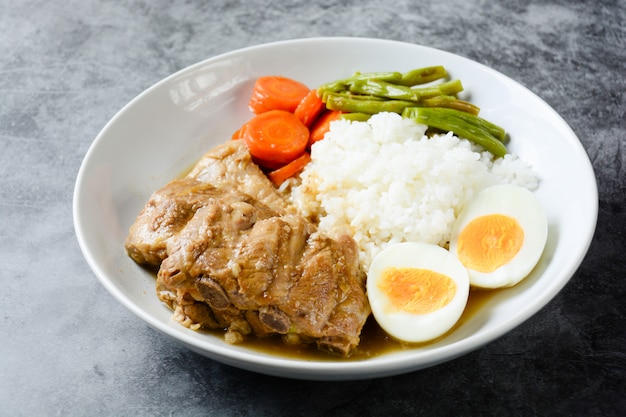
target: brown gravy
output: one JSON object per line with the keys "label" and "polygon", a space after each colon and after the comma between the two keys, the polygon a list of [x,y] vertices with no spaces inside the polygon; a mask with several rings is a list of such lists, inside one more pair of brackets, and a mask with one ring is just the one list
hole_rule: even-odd
{"label": "brown gravy", "polygon": [[[241,344],[254,350],[291,359],[323,361],[359,361],[391,352],[410,349],[416,346],[426,346],[444,338],[480,311],[484,306],[499,290],[478,290],[472,289],[464,312],[456,326],[445,335],[435,340],[420,344],[409,344],[397,341],[389,336],[376,322],[371,315],[368,319],[361,333],[361,342],[356,351],[348,358],[339,358],[318,350],[314,344],[308,345],[286,345],[280,336],[273,336],[265,338],[249,338]],[[222,334],[222,331],[207,331],[212,334]]]}

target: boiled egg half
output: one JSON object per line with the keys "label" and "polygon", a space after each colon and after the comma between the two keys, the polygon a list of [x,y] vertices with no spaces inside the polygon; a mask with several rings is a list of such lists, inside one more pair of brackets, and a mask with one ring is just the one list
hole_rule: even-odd
{"label": "boiled egg half", "polygon": [[513,185],[497,185],[486,188],[477,194],[458,216],[451,235],[450,250],[468,270],[471,286],[486,288],[496,288],[513,286],[529,275],[540,259],[546,243],[548,227],[546,215],[534,194],[526,188]]}
{"label": "boiled egg half", "polygon": [[460,262],[445,249],[436,245],[424,243],[405,242],[390,246],[382,251],[372,260],[367,277],[367,292],[373,315],[380,327],[395,339],[406,342],[415,343],[430,341],[446,333],[457,323],[465,308],[469,294],[469,280],[467,271]]}

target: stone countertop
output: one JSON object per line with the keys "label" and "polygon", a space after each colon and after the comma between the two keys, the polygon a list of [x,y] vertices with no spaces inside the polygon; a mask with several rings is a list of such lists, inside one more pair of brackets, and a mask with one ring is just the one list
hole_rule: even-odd
{"label": "stone countertop", "polygon": [[[626,326],[626,147],[624,90],[626,69],[625,4],[623,0],[480,1],[462,0],[435,2],[352,0],[273,2],[262,0],[196,1],[0,0],[0,266],[3,291],[0,296],[0,416],[295,416],[392,415],[431,416],[515,415],[614,416],[626,414]],[[599,215],[596,233],[585,260],[561,293],[545,308],[510,333],[474,352],[438,366],[399,376],[361,381],[335,382],[295,381],[247,372],[201,357],[155,331],[123,307],[100,284],[81,255],[72,224],[72,193],[79,166],[93,139],[110,118],[137,94],[166,76],[195,62],[235,49],[273,41],[316,36],[347,36],[384,38],[431,46],[479,61],[527,86],[560,113],[579,137],[595,169],[599,191]]]}

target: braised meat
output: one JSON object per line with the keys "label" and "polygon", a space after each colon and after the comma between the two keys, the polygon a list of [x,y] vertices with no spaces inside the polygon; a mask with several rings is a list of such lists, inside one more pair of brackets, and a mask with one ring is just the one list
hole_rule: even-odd
{"label": "braised meat", "polygon": [[292,210],[283,197],[273,186],[253,160],[242,140],[233,140],[221,145],[205,154],[194,166],[186,178],[197,180],[198,188],[190,188],[189,183],[174,182],[156,192],[144,207],[129,232],[126,246],[131,257],[138,263],[158,266],[167,255],[166,248],[168,240],[180,230],[207,198],[214,192],[201,185],[208,182],[215,187],[237,189],[267,205],[278,213],[282,214]]}
{"label": "braised meat", "polygon": [[202,182],[207,182],[217,187],[223,186],[236,189],[256,199],[282,214],[293,210],[253,160],[247,148],[242,140],[231,140],[206,153],[196,164],[187,176]]}
{"label": "braised meat", "polygon": [[233,344],[242,341],[249,335],[260,337],[281,334],[286,343],[316,343],[318,348],[347,357],[358,344],[361,330],[370,312],[365,291],[364,274],[360,271],[356,243],[348,234],[338,232],[331,236],[325,236],[309,221],[295,212],[251,160],[247,150],[236,141],[231,141],[204,156],[186,178],[172,181],[152,196],[131,228],[126,243],[127,252],[138,263],[158,265],[157,290],[158,297],[173,309],[175,319],[189,328],[226,329],[225,339]]}

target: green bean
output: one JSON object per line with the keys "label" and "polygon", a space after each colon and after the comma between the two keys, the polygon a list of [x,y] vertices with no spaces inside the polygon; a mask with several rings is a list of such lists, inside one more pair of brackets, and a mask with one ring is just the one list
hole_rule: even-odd
{"label": "green bean", "polygon": [[457,79],[426,86],[422,84],[446,78],[448,74],[444,66],[432,66],[411,70],[404,73],[396,72],[382,72],[354,73],[351,77],[324,84],[317,89],[327,109],[343,111],[342,118],[349,120],[366,120],[373,114],[384,112],[398,113],[434,128],[451,131],[458,135],[474,141],[497,156],[503,156],[506,152],[505,144],[508,138],[504,129],[478,116],[480,107],[456,97],[463,89],[461,81]]}
{"label": "green bean", "polygon": [[341,119],[352,121],[367,121],[372,115],[373,114],[365,113],[342,113],[341,115]]}
{"label": "green bean", "polygon": [[419,107],[411,107],[405,109],[402,114],[403,117],[411,118],[419,123],[442,130],[454,132],[457,136],[465,138],[472,141],[498,157],[502,157],[507,153],[507,149],[501,141],[493,135],[483,126],[481,121],[472,119],[478,119],[485,120],[476,116],[456,110],[438,107],[439,108]]}
{"label": "green bean", "polygon": [[447,77],[447,72],[443,66],[430,66],[432,67],[427,67],[415,69],[407,72],[403,73],[401,79],[397,83],[400,85],[409,86],[413,86],[423,84]]}
{"label": "green bean", "polygon": [[419,106],[428,107],[443,107],[450,108],[466,112],[474,115],[478,115],[480,111],[479,107],[471,103],[457,98],[453,96],[447,95],[441,95],[423,99],[419,101]]}
{"label": "green bean", "polygon": [[378,80],[396,83],[402,79],[403,74],[399,72],[370,72],[364,73],[356,72],[353,76],[348,79],[351,80]]}
{"label": "green bean", "polygon": [[324,93],[329,92],[338,92],[347,91],[348,87],[348,86],[344,81],[346,80],[338,80],[340,81],[335,81],[328,83],[322,85],[317,88],[317,91],[320,96],[323,96]]}
{"label": "green bean", "polygon": [[344,91],[332,92],[324,91],[321,96],[322,102],[326,103],[329,95],[339,95],[353,100],[370,101],[383,101],[387,100],[386,98],[369,95],[361,94],[353,94],[348,91]]}
{"label": "green bean", "polygon": [[428,87],[415,88],[415,90],[419,92],[421,98],[427,98],[434,97],[440,95],[455,95],[463,90],[463,86],[460,80],[456,79],[454,80],[445,82],[434,86]]}
{"label": "green bean", "polygon": [[[506,142],[506,132],[503,128],[488,121],[480,117],[475,116],[470,114],[466,112],[458,112],[449,111],[450,114],[463,120],[468,123],[475,125],[475,126],[488,132],[497,139],[502,142]],[[445,112],[447,110],[441,110]]]}
{"label": "green bean", "polygon": [[356,80],[349,83],[348,88],[350,92],[358,94],[363,94],[392,99],[397,99],[417,102],[420,98],[420,92],[407,86],[396,85],[388,82],[375,80]]}
{"label": "green bean", "polygon": [[339,92],[348,90],[348,86],[351,82],[366,80],[377,80],[391,82],[393,83],[399,81],[402,77],[402,73],[398,72],[374,72],[362,73],[356,72],[353,76],[321,85],[317,90],[321,94],[325,92]]}
{"label": "green bean", "polygon": [[418,88],[414,88],[376,80],[355,80],[348,83],[348,89],[351,93],[368,95],[390,99],[397,99],[418,102],[423,98],[430,98],[445,95],[451,96],[464,90],[460,80],[455,80],[443,83],[435,86]]}
{"label": "green bean", "polygon": [[345,112],[374,114],[382,112],[392,112],[401,114],[405,107],[415,106],[414,102],[402,100],[357,99],[347,94],[337,93],[331,93],[329,92],[324,95],[326,107],[331,110],[337,110]]}
{"label": "green bean", "polygon": [[[381,84],[389,89],[392,84],[395,89],[399,89],[411,100],[415,100],[417,93],[421,97],[430,97],[442,94],[447,95],[453,95],[462,91],[463,87],[459,79],[441,83],[435,86],[416,88],[411,89],[410,86],[420,84],[442,78],[446,73],[444,68],[440,66],[438,67],[430,67],[414,70],[403,74],[399,72],[383,72],[355,73],[352,77],[327,83],[320,86],[317,89],[320,94],[327,92],[341,92],[356,88],[367,88],[379,90],[384,90],[384,88],[377,84]],[[367,92],[365,94],[382,96],[390,98],[395,98],[382,91],[377,93]],[[410,95],[406,90],[414,90]]]}
{"label": "green bean", "polygon": [[[447,115],[447,117],[460,119],[465,123],[467,123],[487,132],[492,136],[501,142],[506,143],[508,140],[505,129],[487,120],[469,112],[453,108],[443,108],[446,106],[436,106],[438,112],[443,115]],[[409,118],[414,112],[414,110],[408,109],[404,114]]]}

